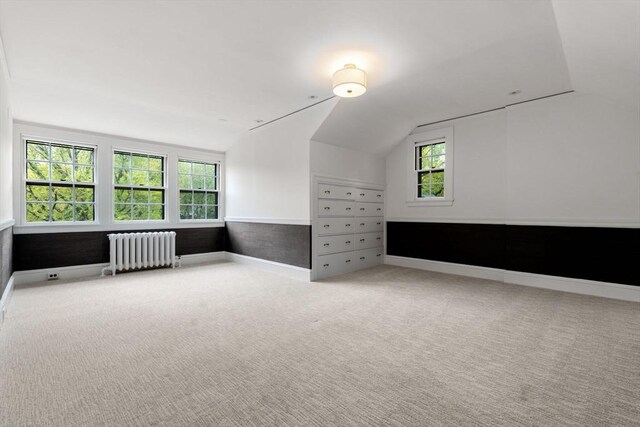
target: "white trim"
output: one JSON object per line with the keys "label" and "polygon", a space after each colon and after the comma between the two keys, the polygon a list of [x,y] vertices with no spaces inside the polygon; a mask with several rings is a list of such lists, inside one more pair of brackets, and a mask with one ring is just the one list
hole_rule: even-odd
{"label": "white trim", "polygon": [[183,255],[177,257],[179,261],[180,266],[191,265],[204,264],[212,262],[221,261],[226,260],[225,251],[219,251],[217,252],[213,252],[193,254]]}
{"label": "white trim", "polygon": [[594,219],[582,219],[554,218],[531,220],[509,220],[481,217],[422,217],[418,218],[414,217],[387,217],[385,221],[394,222],[413,222],[436,223],[461,223],[484,224],[496,224],[515,225],[546,226],[585,227],[627,228],[640,228],[640,222],[631,220],[627,221],[610,221]]}
{"label": "white trim", "polygon": [[311,219],[302,219],[282,218],[260,217],[225,217],[224,220],[226,222],[237,222],[260,223],[274,224],[297,225],[311,225]]}
{"label": "white trim", "polygon": [[129,221],[124,223],[81,225],[57,225],[53,226],[31,225],[15,225],[13,230],[14,234],[28,234],[51,233],[101,231],[149,230],[165,229],[169,230],[193,228],[212,228],[223,227],[226,225],[221,221],[208,221],[200,223],[171,223],[163,220],[154,222],[148,221]]}
{"label": "white trim", "polygon": [[385,185],[383,184],[353,179],[335,176],[317,174],[313,174],[313,177],[316,178],[316,182],[311,184],[317,186],[318,183],[346,186],[354,186],[366,189],[371,189],[383,191],[386,189]]}
{"label": "white trim", "polygon": [[242,264],[249,265],[262,269],[306,282],[310,282],[310,278],[311,270],[304,268],[262,259],[228,252],[226,252],[226,260]]}
{"label": "white trim", "polygon": [[628,301],[640,302],[640,287],[628,285],[546,275],[513,271],[460,264],[411,258],[386,255],[384,260],[385,264],[438,272],[500,281],[511,284],[540,288]]}
{"label": "white trim", "polygon": [[12,219],[1,220],[0,223],[0,231],[2,231],[15,225],[15,220],[11,218]]}
{"label": "white trim", "polygon": [[0,326],[4,320],[5,315],[7,311],[8,307],[13,291],[15,282],[13,274],[9,279],[7,283],[6,287],[0,299]]}
{"label": "white trim", "polygon": [[432,222],[437,223],[462,223],[495,224],[503,224],[506,222],[502,219],[474,217],[459,218],[435,217],[422,217],[418,218],[410,217],[387,217],[385,220],[389,222],[409,222],[428,223]]}
{"label": "white trim", "polygon": [[43,282],[47,281],[47,273],[58,273],[58,280],[62,279],[66,280],[93,276],[100,277],[102,269],[109,266],[109,263],[100,263],[96,264],[79,265],[63,267],[54,267],[50,268],[33,270],[15,271],[13,274],[15,278],[15,285],[18,286],[28,284]]}

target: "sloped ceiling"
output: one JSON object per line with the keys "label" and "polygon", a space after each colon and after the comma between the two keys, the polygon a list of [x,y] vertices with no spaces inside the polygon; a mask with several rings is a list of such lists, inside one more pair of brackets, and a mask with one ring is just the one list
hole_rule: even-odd
{"label": "sloped ceiling", "polygon": [[[261,120],[268,121],[316,102],[308,96],[331,97],[330,75],[347,62],[354,62],[369,72],[369,92],[360,98],[340,100],[312,138],[319,141],[384,155],[417,125],[572,89],[589,90],[601,79],[612,75],[602,64],[613,63],[633,74],[635,57],[619,59],[635,46],[633,41],[615,45],[617,33],[607,33],[621,20],[632,38],[638,28],[637,16],[626,16],[626,2],[599,1],[589,13],[575,2],[538,0],[382,1],[175,1],[32,1],[6,0],[0,1],[0,29],[12,78],[12,105],[16,119],[224,151]],[[622,82],[597,86],[599,90],[632,101]],[[583,64],[591,59],[592,37],[604,51],[603,59],[585,71]],[[585,31],[583,22],[576,23],[573,16],[598,21],[603,15],[609,18]]]}

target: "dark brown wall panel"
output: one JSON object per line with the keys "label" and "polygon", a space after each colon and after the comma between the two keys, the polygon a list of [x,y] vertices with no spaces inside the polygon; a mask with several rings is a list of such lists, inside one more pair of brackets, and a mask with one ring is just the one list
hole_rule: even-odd
{"label": "dark brown wall panel", "polygon": [[476,224],[409,222],[387,222],[387,253],[391,255],[488,267],[539,274],[625,284],[640,286],[640,229],[618,228]]}
{"label": "dark brown wall panel", "polygon": [[12,226],[0,231],[0,296],[2,295],[13,272],[13,243]]}
{"label": "dark brown wall panel", "polygon": [[[77,265],[103,263],[109,261],[109,243],[107,235],[116,231],[98,232],[44,233],[36,234],[14,234],[14,269],[18,271]],[[224,251],[224,227],[207,228],[171,229],[166,231],[176,231],[176,255],[182,255],[220,251]],[[132,232],[155,231],[153,230],[136,230]]]}
{"label": "dark brown wall panel", "polygon": [[311,226],[305,225],[275,224],[236,222],[226,222],[226,250],[230,252],[305,268],[311,268]]}

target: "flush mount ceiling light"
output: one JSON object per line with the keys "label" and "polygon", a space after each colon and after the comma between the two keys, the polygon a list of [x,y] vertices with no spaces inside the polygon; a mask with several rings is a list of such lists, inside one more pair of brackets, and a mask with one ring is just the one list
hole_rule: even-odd
{"label": "flush mount ceiling light", "polygon": [[353,64],[345,64],[344,68],[340,69],[333,74],[333,91],[335,95],[342,97],[356,97],[366,93],[366,71],[359,69]]}

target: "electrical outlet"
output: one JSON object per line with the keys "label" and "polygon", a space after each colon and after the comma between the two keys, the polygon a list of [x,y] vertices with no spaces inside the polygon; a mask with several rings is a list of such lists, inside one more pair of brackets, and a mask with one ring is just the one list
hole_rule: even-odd
{"label": "electrical outlet", "polygon": [[57,280],[58,278],[58,273],[48,273],[47,276],[47,280]]}

